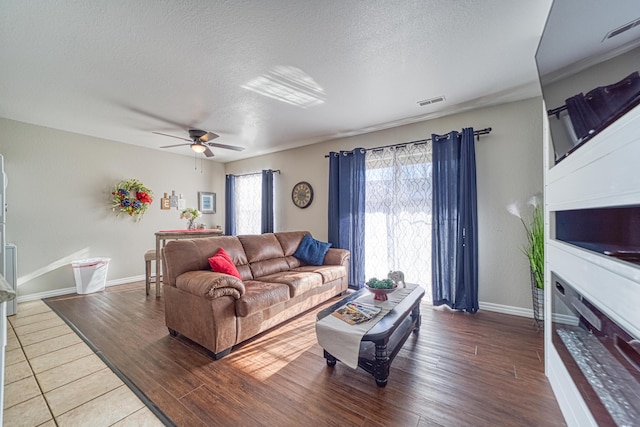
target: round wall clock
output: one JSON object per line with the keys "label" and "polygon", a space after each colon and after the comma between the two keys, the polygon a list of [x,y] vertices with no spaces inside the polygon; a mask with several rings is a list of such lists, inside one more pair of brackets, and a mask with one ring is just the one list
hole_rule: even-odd
{"label": "round wall clock", "polygon": [[304,181],[298,183],[294,185],[291,196],[294,204],[298,207],[303,209],[308,207],[312,203],[313,199],[313,190],[310,184]]}

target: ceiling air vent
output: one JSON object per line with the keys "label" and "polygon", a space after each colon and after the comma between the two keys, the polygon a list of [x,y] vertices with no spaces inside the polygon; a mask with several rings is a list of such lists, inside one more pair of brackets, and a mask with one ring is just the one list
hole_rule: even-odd
{"label": "ceiling air vent", "polygon": [[444,96],[438,96],[440,97],[436,97],[429,99],[417,102],[419,106],[424,106],[440,102],[442,102],[446,99],[445,98]]}
{"label": "ceiling air vent", "polygon": [[615,29],[606,34],[603,40],[604,41],[611,38],[616,36],[633,28],[639,25],[640,23],[640,18],[623,25],[622,26]]}

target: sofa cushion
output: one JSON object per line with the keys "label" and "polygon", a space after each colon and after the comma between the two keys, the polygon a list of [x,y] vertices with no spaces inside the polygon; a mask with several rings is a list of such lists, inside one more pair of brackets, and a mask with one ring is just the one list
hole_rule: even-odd
{"label": "sofa cushion", "polygon": [[244,282],[245,292],[240,299],[236,300],[236,314],[241,317],[245,317],[257,312],[286,301],[290,299],[289,292],[289,287],[285,284],[272,282],[272,283],[253,280]]}
{"label": "sofa cushion", "polygon": [[242,245],[236,236],[218,236],[214,237],[168,241],[162,252],[164,261],[163,266],[163,283],[175,286],[176,277],[188,271],[203,270],[210,271],[210,265],[208,259],[214,255],[218,249],[223,247],[236,267],[243,280],[249,280],[253,278],[244,250]]}
{"label": "sofa cushion", "polygon": [[272,274],[289,270],[290,268],[285,258],[273,258],[275,259],[266,260],[255,262],[250,264],[250,268],[253,276],[255,280],[261,280],[260,277]]}
{"label": "sofa cushion", "polygon": [[279,242],[282,248],[285,257],[293,256],[305,235],[309,235],[310,233],[306,231],[295,231],[291,232],[282,232],[274,233]]}
{"label": "sofa cushion", "polygon": [[276,258],[284,258],[284,254],[280,245],[277,239],[273,233],[265,233],[267,234],[255,235],[245,235],[237,236],[242,245],[249,264],[264,260],[268,260]]}
{"label": "sofa cushion", "polygon": [[288,270],[290,269],[279,242],[273,233],[267,233],[260,235],[243,235],[238,237],[244,248],[252,275],[254,279],[267,275]]}
{"label": "sofa cushion", "polygon": [[303,265],[301,261],[293,256],[304,236],[310,234],[308,231],[293,231],[291,232],[279,232],[275,234],[282,248],[289,267],[288,270],[296,268]]}
{"label": "sofa cushion", "polygon": [[211,299],[226,295],[232,296],[236,299],[240,298],[245,292],[245,287],[242,281],[235,277],[225,274],[201,270],[196,270],[183,273],[176,278],[176,287],[184,291],[194,295],[203,297],[207,299]]}
{"label": "sofa cushion", "polygon": [[237,277],[238,279],[242,279],[237,269],[229,256],[224,249],[225,248],[220,248],[212,258],[211,256],[208,260],[211,267],[214,272],[218,272],[223,273]]}
{"label": "sofa cushion", "polygon": [[289,266],[289,270],[292,270],[305,264],[300,260],[299,259],[294,257],[295,256],[287,256],[285,259],[287,262]]}
{"label": "sofa cushion", "polygon": [[302,294],[315,287],[321,286],[323,283],[323,279],[322,275],[311,271],[285,271],[267,276],[261,277],[258,279],[265,282],[270,282],[283,283],[289,286],[290,294],[291,298],[295,297]]}
{"label": "sofa cushion", "polygon": [[326,254],[331,245],[331,243],[322,242],[315,239],[307,234],[303,238],[293,256],[303,261],[308,264],[315,265],[322,265]]}
{"label": "sofa cushion", "polygon": [[345,266],[339,265],[331,265],[313,266],[309,265],[296,268],[294,271],[299,272],[310,272],[319,274],[322,278],[324,283],[326,283],[347,276],[347,270]]}

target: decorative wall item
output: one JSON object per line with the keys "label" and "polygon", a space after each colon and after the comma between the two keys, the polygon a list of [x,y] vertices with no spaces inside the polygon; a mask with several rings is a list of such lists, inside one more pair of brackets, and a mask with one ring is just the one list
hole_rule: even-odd
{"label": "decorative wall item", "polygon": [[195,219],[202,215],[201,214],[200,211],[194,208],[185,208],[185,209],[181,211],[180,218],[181,219],[187,219],[187,229],[191,230],[196,228],[195,223]]}
{"label": "decorative wall item", "polygon": [[187,199],[183,198],[182,194],[180,194],[178,199],[177,208],[178,210],[182,210],[186,208],[186,200]]}
{"label": "decorative wall item", "polygon": [[153,200],[153,192],[136,179],[122,180],[116,185],[111,193],[113,197],[112,202],[112,210],[116,212],[116,216],[125,213],[132,217],[135,221],[139,221]]}
{"label": "decorative wall item", "polygon": [[171,206],[170,205],[170,199],[168,195],[165,191],[163,199],[162,197],[161,200],[161,209],[164,210],[169,210]]}
{"label": "decorative wall item", "polygon": [[176,192],[172,190],[172,193],[170,197],[170,207],[173,207],[178,208],[178,196],[174,193]]}
{"label": "decorative wall item", "polygon": [[214,214],[216,211],[216,194],[212,192],[198,192],[198,209],[204,214]]}
{"label": "decorative wall item", "polygon": [[291,196],[294,204],[298,207],[303,209],[308,207],[312,203],[313,199],[313,189],[311,185],[307,182],[302,181],[298,183],[293,187]]}

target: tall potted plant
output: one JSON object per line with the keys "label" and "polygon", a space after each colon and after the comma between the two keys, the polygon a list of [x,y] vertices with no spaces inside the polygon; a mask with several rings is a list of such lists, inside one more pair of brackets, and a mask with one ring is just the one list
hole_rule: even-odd
{"label": "tall potted plant", "polygon": [[542,203],[539,196],[534,196],[529,200],[528,204],[533,207],[533,212],[529,221],[525,221],[521,214],[517,203],[510,204],[507,208],[509,212],[520,219],[526,232],[527,238],[527,243],[522,249],[523,253],[528,257],[530,268],[534,318],[537,327],[542,324],[544,317],[544,223]]}

